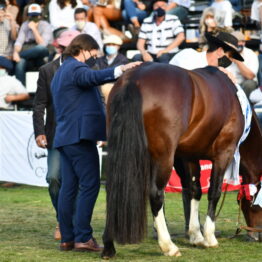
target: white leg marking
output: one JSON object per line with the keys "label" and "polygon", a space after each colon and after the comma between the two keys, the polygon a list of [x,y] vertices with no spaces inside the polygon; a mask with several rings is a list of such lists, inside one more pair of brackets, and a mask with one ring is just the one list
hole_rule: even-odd
{"label": "white leg marking", "polygon": [[206,221],[204,225],[204,235],[206,242],[209,248],[210,247],[216,247],[218,246],[218,242],[215,236],[215,221],[214,223],[208,215],[206,218]]}
{"label": "white leg marking", "polygon": [[204,238],[200,230],[199,213],[199,201],[195,199],[192,199],[191,202],[190,220],[189,225],[189,232],[190,242],[191,244],[201,246],[205,246],[204,239]]}
{"label": "white leg marking", "polygon": [[157,217],[154,218],[155,224],[156,229],[158,234],[158,242],[161,249],[164,253],[164,255],[169,256],[181,256],[181,253],[180,253],[178,248],[172,241],[166,225],[165,219],[163,211],[163,206],[159,211]]}

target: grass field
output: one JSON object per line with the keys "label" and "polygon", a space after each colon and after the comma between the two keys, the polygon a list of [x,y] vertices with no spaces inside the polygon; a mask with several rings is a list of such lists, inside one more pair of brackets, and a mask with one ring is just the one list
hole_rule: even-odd
{"label": "grass field", "polygon": [[[62,252],[58,250],[59,242],[53,240],[53,232],[56,222],[53,209],[46,188],[42,188],[25,186],[19,186],[12,188],[0,188],[0,262],[15,261],[13,262],[50,261],[101,261],[99,254],[72,252]],[[219,239],[219,248],[208,249],[196,248],[189,245],[183,234],[184,230],[183,214],[182,210],[181,195],[170,193],[166,194],[166,216],[170,233],[173,234],[173,239],[180,249],[182,256],[178,258],[166,257],[161,253],[156,240],[153,239],[152,218],[150,213],[148,217],[148,236],[143,243],[136,245],[120,246],[116,245],[117,251],[117,256],[112,260],[113,262],[122,261],[168,261],[177,261],[181,262],[188,261],[200,262],[209,261],[234,261],[257,262],[262,260],[262,243],[251,243],[245,241],[245,232],[242,232],[240,236],[234,239],[228,238],[235,233],[238,211],[238,207],[236,201],[236,192],[227,194],[225,204],[217,221],[217,230],[221,231],[221,235]],[[100,244],[103,231],[105,218],[105,191],[102,186],[94,213],[92,225],[94,229],[94,235]],[[204,195],[200,206],[201,210],[201,222],[203,223],[207,205],[206,196]]]}

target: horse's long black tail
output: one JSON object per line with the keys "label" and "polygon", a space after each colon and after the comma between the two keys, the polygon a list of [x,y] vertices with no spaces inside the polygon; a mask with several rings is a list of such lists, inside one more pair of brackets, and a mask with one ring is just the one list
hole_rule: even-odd
{"label": "horse's long black tail", "polygon": [[150,169],[150,159],[147,147],[147,142],[144,125],[142,110],[142,99],[140,91],[133,81],[129,80],[126,85],[113,99],[108,113],[110,121],[108,139],[107,184],[106,182],[107,198],[107,220],[106,227],[111,237],[119,243],[123,244],[130,243],[137,243],[142,240],[146,232],[147,220],[147,203]]}

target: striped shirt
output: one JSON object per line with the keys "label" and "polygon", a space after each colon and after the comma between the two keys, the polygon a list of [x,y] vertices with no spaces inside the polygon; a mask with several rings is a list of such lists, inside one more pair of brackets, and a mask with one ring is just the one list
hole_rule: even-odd
{"label": "striped shirt", "polygon": [[6,56],[8,57],[12,55],[12,50],[13,42],[11,38],[11,29],[10,22],[6,19],[4,19],[3,22],[0,22],[0,55],[2,56]]}
{"label": "striped shirt", "polygon": [[[166,14],[165,19],[161,24],[157,26],[154,20],[153,16],[148,17],[144,20],[140,30],[139,37],[141,39],[146,39],[147,51],[152,54],[157,54],[159,51],[164,49],[170,45],[175,39],[178,34],[184,31],[183,27],[180,21],[177,16],[173,15]],[[168,52],[170,53],[174,53],[178,52],[178,47],[176,47],[170,51]]]}

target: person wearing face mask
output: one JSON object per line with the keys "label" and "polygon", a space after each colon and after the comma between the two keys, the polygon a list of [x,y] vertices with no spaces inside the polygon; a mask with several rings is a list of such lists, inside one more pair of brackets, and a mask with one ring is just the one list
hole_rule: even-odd
{"label": "person wearing face mask", "polygon": [[[39,71],[39,75],[37,83],[37,88],[34,100],[33,111],[33,123],[36,145],[42,148],[46,148],[48,152],[47,161],[48,171],[47,169],[46,180],[48,184],[48,189],[51,200],[56,213],[56,217],[58,220],[58,214],[57,209],[59,192],[61,184],[60,173],[60,158],[59,151],[53,147],[53,140],[56,126],[50,87],[52,79],[56,71],[63,62],[63,56],[62,54],[65,49],[76,36],[80,34],[78,31],[72,30],[65,30],[57,39],[57,45],[60,51],[59,57],[53,61],[40,67]],[[54,232],[54,240],[60,240],[61,236],[58,223]]]}
{"label": "person wearing face mask", "polygon": [[101,39],[101,34],[96,24],[92,22],[87,21],[87,13],[85,9],[83,8],[76,8],[74,14],[75,24],[72,28],[73,30],[77,30],[81,33],[89,34],[90,35],[96,40],[99,45],[99,46],[102,51],[103,46],[102,37]]}
{"label": "person wearing face mask", "polygon": [[232,63],[227,69],[229,71],[235,76],[237,82],[243,89],[247,96],[248,98],[250,94],[250,93],[257,88],[258,84],[257,79],[257,75],[259,67],[259,62],[257,54],[252,50],[246,47],[245,44],[245,38],[242,32],[238,31],[235,31],[231,34],[234,35],[238,40],[238,49],[241,55],[244,59],[244,61],[242,62],[231,58],[229,59],[233,62]]}
{"label": "person wearing face mask", "polygon": [[[244,60],[240,53],[238,49],[238,42],[237,38],[233,35],[227,32],[219,32],[215,33],[206,33],[205,38],[206,36],[208,47],[206,51],[199,52],[191,48],[184,49],[176,55],[171,59],[170,64],[184,68],[189,70],[193,70],[197,68],[201,68],[209,66],[217,67],[222,71],[236,84],[236,80],[233,74],[226,69],[231,63],[231,59],[243,62]],[[185,222],[185,227],[186,235],[189,228],[190,210],[190,189],[186,188],[183,188],[182,193],[183,204],[184,208]]]}
{"label": "person wearing face mask", "polygon": [[168,63],[171,58],[178,52],[178,46],[183,42],[185,38],[184,31],[183,27],[177,16],[166,14],[167,1],[161,0],[153,1],[153,15],[144,19],[143,23],[138,36],[137,48],[141,53],[134,56],[133,60],[138,61],[154,61],[164,63]]}
{"label": "person wearing face mask", "polygon": [[15,69],[15,74],[17,78],[25,85],[25,72],[29,69],[33,68],[34,69],[38,68],[45,63],[43,58],[48,57],[49,53],[48,48],[48,44],[51,44],[52,40],[52,34],[51,25],[47,22],[41,19],[41,9],[40,5],[36,4],[31,4],[28,8],[28,20],[23,23],[19,31],[17,39],[14,45],[13,59],[17,63]]}
{"label": "person wearing face mask", "polygon": [[[60,153],[60,160],[62,184],[59,195],[58,206],[58,218],[62,237],[60,247],[61,251],[66,251],[74,249],[78,251],[87,251],[100,252],[101,248],[93,237],[93,230],[91,226],[91,221],[93,210],[98,194],[100,185],[99,168],[99,159],[96,145],[97,141],[106,141],[106,126],[104,106],[102,102],[98,86],[108,82],[113,81],[120,76],[123,72],[140,64],[138,62],[100,70],[91,70],[92,66],[95,64],[99,47],[96,41],[88,34],[80,34],[75,38],[66,49],[64,53],[65,58],[63,63],[55,74],[51,84],[51,90],[56,119],[56,127],[53,145]],[[75,212],[75,218],[73,224],[73,215]]]}
{"label": "person wearing face mask", "polygon": [[8,70],[9,72],[12,68],[12,62],[11,62],[7,59],[3,57],[0,57],[0,84],[1,82],[0,89],[0,110],[14,110],[14,106],[11,102],[23,101],[29,99],[29,96],[25,88],[20,81],[15,78],[15,77],[8,75]]}
{"label": "person wearing face mask", "polygon": [[199,34],[200,32],[199,41],[199,46],[201,49],[206,48],[207,41],[205,37],[205,34],[208,32],[215,32],[218,27],[217,22],[215,16],[215,12],[214,8],[210,7],[208,7],[204,9],[200,19],[199,26]]}
{"label": "person wearing face mask", "polygon": [[[103,42],[104,44],[104,51],[105,55],[101,57],[98,58],[96,64],[99,69],[104,69],[113,66],[117,66],[122,64],[126,64],[130,61],[123,54],[119,53],[119,50],[123,42],[121,38],[115,35],[110,35],[105,38]],[[107,83],[103,85],[102,84],[101,89],[102,95],[104,96],[105,102],[106,104],[107,102],[108,96],[113,86],[113,83]]]}
{"label": "person wearing face mask", "polygon": [[[198,68],[209,66],[214,66],[219,67],[226,72],[223,68],[227,68],[232,62],[230,59],[232,58],[239,61],[244,61],[243,57],[240,54],[238,50],[238,42],[236,37],[231,34],[227,32],[220,31],[215,33],[206,33],[205,36],[207,40],[207,44],[208,46],[206,51],[199,52],[191,48],[186,48],[181,51],[171,59],[170,64],[174,65],[179,66],[186,69],[191,70]],[[229,75],[235,83],[235,80],[232,73],[228,72],[228,76]]]}

